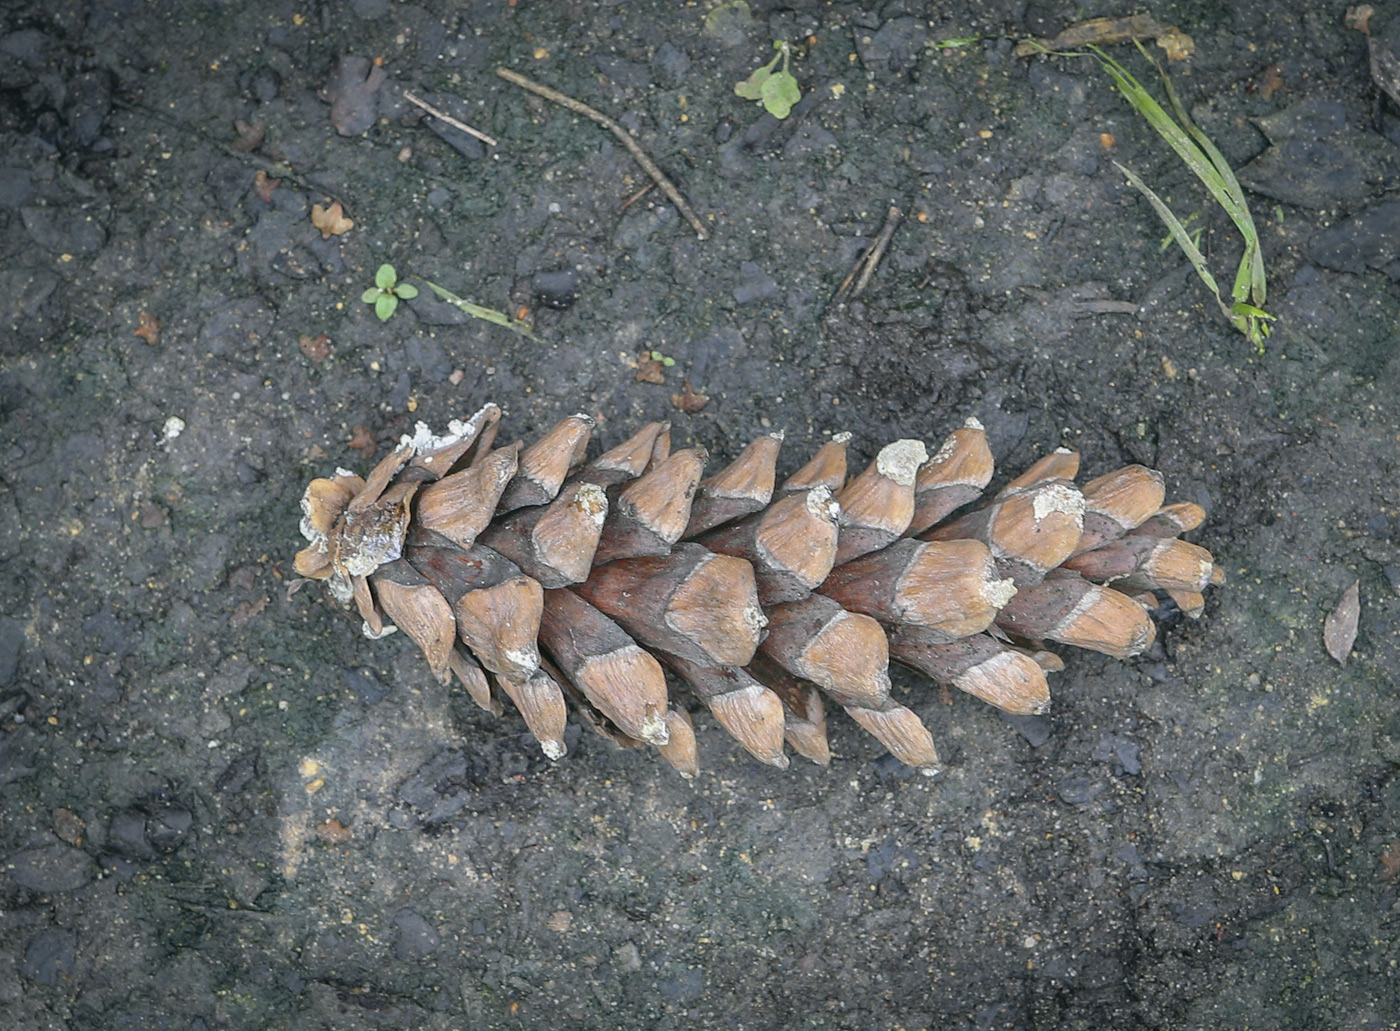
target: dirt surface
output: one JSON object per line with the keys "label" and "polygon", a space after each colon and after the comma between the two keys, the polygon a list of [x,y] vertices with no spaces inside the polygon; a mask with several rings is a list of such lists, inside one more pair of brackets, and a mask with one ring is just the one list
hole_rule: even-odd
{"label": "dirt surface", "polygon": [[[1131,165],[1206,232],[1202,246],[1227,287],[1241,246],[1231,225],[1089,60],[1013,56],[1013,40],[1118,8],[1056,2],[755,4],[708,17],[710,4],[353,0],[347,3],[12,0],[0,8],[0,1019],[4,1029],[609,1028],[1395,1028],[1400,954],[1400,513],[1397,324],[1396,108],[1372,85],[1366,37],[1343,26],[1343,3],[1166,3],[1152,13],[1193,36],[1196,55],[1172,69],[1189,109],[1242,172],[1263,236],[1276,330],[1263,356],[1235,333],[1112,160]],[[903,674],[896,690],[934,730],[948,768],[931,780],[896,764],[844,718],[833,717],[831,766],[760,767],[697,715],[704,774],[687,784],[656,759],[577,731],[568,758],[550,765],[512,714],[494,720],[435,683],[407,640],[369,641],[314,588],[288,594],[303,485],[341,465],[363,471],[420,418],[438,427],[492,399],[515,438],[585,410],[608,447],[651,418],[725,461],[758,432],[786,429],[785,473],[834,431],[853,431],[857,462],[899,435],[935,442],[971,414],[984,422],[1001,468],[1015,469],[1062,443],[1081,450],[1089,476],[1134,460],[1163,469],[1172,495],[1210,510],[1198,538],[1229,572],[1200,621],[1167,625],[1154,652],[1130,665],[1077,653],[1053,680],[1054,713],[1016,721]],[[611,113],[675,179],[711,232],[703,242],[604,129],[496,78],[497,64],[513,67]],[[782,39],[805,98],[784,122],[732,93]],[[842,307],[831,296],[895,204],[906,214],[864,297]],[[542,344],[466,317],[430,297],[424,278],[501,311],[528,310]],[[1359,578],[1360,635],[1344,669],[1323,651],[1322,619]],[[360,297],[385,261],[423,291],[385,322]],[[405,89],[497,138],[489,147],[417,111]],[[636,381],[640,350],[671,357],[664,386]],[[324,237],[309,216],[336,200],[354,228]],[[686,415],[670,403],[687,378],[710,404]],[[1113,51],[1149,83],[1149,64],[1124,45]]]}

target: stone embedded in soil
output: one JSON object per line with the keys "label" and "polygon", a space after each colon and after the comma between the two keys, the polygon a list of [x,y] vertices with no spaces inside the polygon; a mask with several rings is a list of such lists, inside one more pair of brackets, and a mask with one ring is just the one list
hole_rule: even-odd
{"label": "stone embedded in soil", "polygon": [[755,262],[745,260],[740,267],[741,282],[733,291],[734,300],[740,304],[747,304],[774,299],[781,293],[777,282]]}
{"label": "stone embedded in soil", "polygon": [[1340,100],[1313,97],[1256,121],[1272,143],[1269,149],[1239,170],[1238,177],[1243,185],[1270,198],[1316,210],[1340,207],[1345,211],[1352,210],[1377,194],[1376,186],[1394,186],[1400,173],[1400,159],[1393,146],[1380,134],[1354,127],[1347,108]]}
{"label": "stone embedded in soil", "polygon": [[0,869],[21,886],[44,893],[73,891],[84,886],[94,877],[96,870],[92,859],[82,850],[64,844],[24,850],[11,857]]}
{"label": "stone embedded in soil", "polygon": [[369,58],[347,55],[341,59],[322,92],[322,98],[331,104],[331,121],[341,136],[355,136],[363,134],[372,127],[377,116],[377,92],[388,76],[383,69],[373,64]]}
{"label": "stone embedded in soil", "polygon": [[441,943],[441,935],[420,913],[405,907],[395,914],[393,920],[398,933],[394,948],[396,957],[402,960],[425,958],[438,950]]}
{"label": "stone embedded in soil", "polygon": [[72,931],[59,928],[45,928],[33,935],[27,943],[20,971],[27,980],[49,986],[57,986],[67,981],[77,962],[77,939]]}
{"label": "stone embedded in soil", "polygon": [[578,299],[579,275],[575,268],[537,272],[531,279],[531,289],[539,303],[547,307],[559,310],[567,309]]}
{"label": "stone embedded in soil", "polygon": [[1394,281],[1400,281],[1400,201],[1386,201],[1367,208],[1352,217],[1314,235],[1304,250],[1309,259],[1326,268],[1359,275],[1371,267],[1383,272]]}

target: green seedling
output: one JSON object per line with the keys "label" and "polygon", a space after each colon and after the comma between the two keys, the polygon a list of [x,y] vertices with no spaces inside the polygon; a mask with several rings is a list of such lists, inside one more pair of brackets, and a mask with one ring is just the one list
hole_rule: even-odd
{"label": "green seedling", "polygon": [[362,294],[362,302],[373,305],[376,314],[381,321],[387,321],[394,314],[401,300],[407,300],[416,297],[419,291],[412,284],[399,282],[395,268],[389,264],[382,264],[378,269],[375,276],[375,287],[367,290]]}
{"label": "green seedling", "polygon": [[[1193,226],[1193,224],[1200,216],[1200,212],[1194,212],[1182,221],[1182,226],[1188,229],[1193,244],[1199,249],[1204,233],[1204,226]],[[1170,230],[1159,242],[1158,253],[1165,253],[1176,241]]]}
{"label": "green seedling", "polygon": [[430,281],[423,281],[438,297],[474,318],[493,323],[525,337],[536,343],[544,343],[541,339],[533,333],[531,325],[497,310],[474,304],[456,295],[444,288]]}
{"label": "green seedling", "polygon": [[[801,98],[801,90],[796,79],[789,71],[790,45],[784,41],[775,41],[773,45],[778,52],[770,62],[754,71],[746,80],[735,85],[735,93],[746,99],[760,101],[768,112],[778,119],[785,119]],[[781,60],[782,67],[780,71],[775,69]]]}
{"label": "green seedling", "polygon": [[650,350],[650,356],[651,360],[658,362],[664,367],[673,367],[675,364],[675,359],[665,355],[661,352],[656,350]]}
{"label": "green seedling", "polygon": [[[1130,183],[1146,197],[1205,284],[1215,296],[1221,311],[1262,355],[1273,317],[1263,309],[1267,296],[1265,273],[1257,229],[1243,192],[1227,160],[1209,138],[1190,120],[1166,72],[1157,66],[1173,114],[1169,114],[1124,67],[1097,47],[1091,47],[1093,55],[1136,111],[1158,132],[1202,183],[1240,231],[1246,245],[1231,290],[1231,303],[1226,303],[1198,245],[1169,207],[1140,177],[1120,163],[1114,162]],[[1137,48],[1151,60],[1140,41]]]}

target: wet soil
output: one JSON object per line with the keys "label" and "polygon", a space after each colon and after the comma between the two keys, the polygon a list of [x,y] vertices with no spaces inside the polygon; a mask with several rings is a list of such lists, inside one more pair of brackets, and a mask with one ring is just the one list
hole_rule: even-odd
{"label": "wet soil", "polygon": [[[1228,285],[1241,243],[1227,220],[1088,60],[1013,56],[1013,39],[1117,9],[1056,2],[752,4],[751,12],[663,2],[8,2],[0,11],[0,1026],[7,1028],[1394,1028],[1400,931],[1400,519],[1395,180],[1399,114],[1372,84],[1366,37],[1343,26],[1341,5],[1168,2],[1153,13],[1193,36],[1196,55],[1172,70],[1192,115],[1242,172],[1262,235],[1276,332],[1260,356],[1233,330],[1112,160],[1132,166],[1195,223],[1218,279]],[[948,768],[931,780],[898,765],[852,725],[833,719],[833,763],[761,768],[697,715],[704,771],[695,783],[585,731],[550,765],[510,714],[493,720],[434,682],[407,640],[369,641],[314,588],[288,594],[303,484],[340,466],[363,470],[419,419],[439,425],[495,400],[515,438],[583,409],[608,447],[651,418],[725,461],[757,432],[786,430],[785,472],[834,431],[851,430],[858,462],[898,435],[936,441],[971,414],[986,424],[999,464],[1013,470],[1062,443],[1080,450],[1090,476],[1133,460],[1163,469],[1172,495],[1210,510],[1199,538],[1230,574],[1199,621],[1173,620],[1141,661],[1069,655],[1049,717],[1016,720],[902,674],[897,691],[934,731]],[[509,65],[612,114],[676,181],[711,231],[703,242],[604,129],[495,78]],[[542,343],[473,320],[421,293],[383,322],[361,298],[382,262],[500,311],[527,310]],[[787,39],[805,99],[781,122],[732,90]],[[865,295],[841,306],[831,296],[895,205],[906,214]],[[1358,578],[1361,631],[1345,668],[1323,650],[1322,619]],[[497,138],[489,147],[417,111],[405,89]],[[637,381],[636,356],[652,349],[673,360],[661,385]],[[324,237],[309,216],[337,200],[354,228]],[[670,403],[687,378],[710,404],[690,415]],[[1151,66],[1114,49],[1147,82]]]}

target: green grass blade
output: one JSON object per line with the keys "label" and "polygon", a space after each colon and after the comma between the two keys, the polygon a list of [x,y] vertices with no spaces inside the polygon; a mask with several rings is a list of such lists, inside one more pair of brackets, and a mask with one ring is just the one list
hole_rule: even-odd
{"label": "green grass blade", "polygon": [[[1239,302],[1249,295],[1256,306],[1265,304],[1267,292],[1261,248],[1256,225],[1243,190],[1228,161],[1205,133],[1196,126],[1182,104],[1171,80],[1163,68],[1157,66],[1170,105],[1177,119],[1212,164],[1232,204],[1222,205],[1244,238],[1246,250],[1241,263],[1246,293],[1241,293],[1241,285],[1238,277],[1233,297]],[[1138,49],[1151,59],[1139,41]]]}
{"label": "green grass blade", "polygon": [[1236,213],[1251,223],[1246,208],[1242,213],[1231,194],[1229,187],[1216,166],[1190,135],[1180,127],[1162,107],[1128,71],[1101,50],[1094,48],[1095,54],[1124,97],[1169,145],[1205,186],[1219,205],[1239,224]]}
{"label": "green grass blade", "polygon": [[424,278],[423,282],[441,299],[463,311],[472,317],[498,325],[538,343],[545,342],[534,334],[529,324],[496,310],[468,302],[442,287]]}
{"label": "green grass blade", "polygon": [[1133,171],[1115,160],[1114,165],[1127,177],[1129,182],[1145,196],[1188,258],[1200,278],[1214,295],[1222,311],[1233,320],[1232,312],[1224,302],[1217,284],[1206,264],[1204,256],[1194,243],[1185,227],[1160,197]]}

